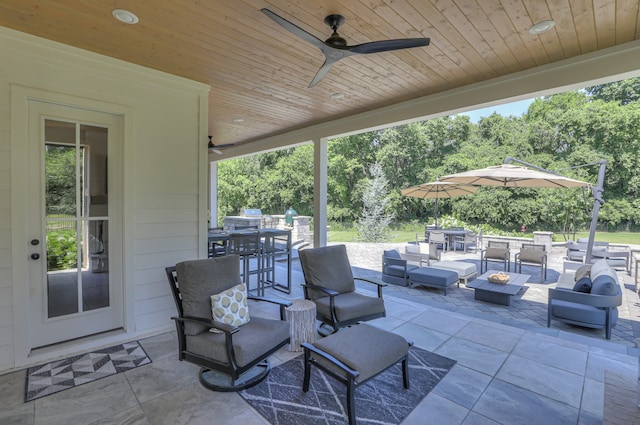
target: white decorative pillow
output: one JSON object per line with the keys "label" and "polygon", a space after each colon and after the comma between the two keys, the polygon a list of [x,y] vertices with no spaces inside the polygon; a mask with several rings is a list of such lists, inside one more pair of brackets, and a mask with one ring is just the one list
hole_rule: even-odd
{"label": "white decorative pillow", "polygon": [[[211,296],[211,307],[213,320],[219,322],[238,327],[249,322],[250,318],[248,310],[247,295],[247,289],[245,284],[241,283],[229,289],[217,294]],[[210,329],[211,332],[222,332],[215,329]]]}

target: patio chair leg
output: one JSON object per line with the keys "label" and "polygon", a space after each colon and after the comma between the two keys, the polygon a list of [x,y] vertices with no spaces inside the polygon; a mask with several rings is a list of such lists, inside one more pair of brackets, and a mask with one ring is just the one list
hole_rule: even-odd
{"label": "patio chair leg", "polygon": [[402,362],[403,374],[403,382],[404,388],[408,389],[410,388],[409,375],[408,359],[408,355],[405,357]]}
{"label": "patio chair leg", "polygon": [[347,405],[348,421],[349,425],[356,425],[355,407],[354,392],[355,388],[355,384],[353,378],[349,378],[347,384]]}

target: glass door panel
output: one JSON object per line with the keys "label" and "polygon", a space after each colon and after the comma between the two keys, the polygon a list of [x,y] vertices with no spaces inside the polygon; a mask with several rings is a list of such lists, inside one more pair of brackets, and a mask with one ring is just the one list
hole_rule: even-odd
{"label": "glass door panel", "polygon": [[44,158],[45,162],[45,210],[47,266],[47,318],[53,318],[110,306],[109,293],[109,245],[107,175],[107,158],[108,146],[107,129],[98,127],[46,119],[45,126]]}

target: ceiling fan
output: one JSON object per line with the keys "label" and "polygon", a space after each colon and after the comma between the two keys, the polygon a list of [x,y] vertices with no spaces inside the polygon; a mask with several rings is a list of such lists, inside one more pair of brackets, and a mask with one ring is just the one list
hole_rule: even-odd
{"label": "ceiling fan", "polygon": [[325,57],[325,62],[318,71],[308,87],[313,87],[321,81],[329,71],[332,65],[342,59],[352,55],[376,53],[411,48],[430,45],[430,38],[414,38],[387,40],[370,42],[352,46],[348,46],[346,40],[337,33],[337,29],[345,22],[345,18],[341,15],[334,14],[326,16],[324,21],[333,31],[330,37],[325,41],[320,40],[305,30],[286,20],[270,10],[263,8],[261,11],[285,29],[318,48],[322,51]]}
{"label": "ceiling fan", "polygon": [[220,149],[227,147],[233,146],[234,144],[235,143],[231,143],[216,145],[214,145],[212,141],[213,136],[209,135],[208,150],[211,152],[218,154],[222,154],[222,152]]}

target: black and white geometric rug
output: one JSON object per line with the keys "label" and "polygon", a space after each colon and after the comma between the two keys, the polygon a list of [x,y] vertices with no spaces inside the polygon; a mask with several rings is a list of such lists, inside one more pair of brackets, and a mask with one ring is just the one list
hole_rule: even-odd
{"label": "black and white geometric rug", "polygon": [[[267,379],[260,384],[240,392],[241,396],[272,425],[322,424],[327,425],[341,425],[347,423],[346,408],[346,386],[315,367],[312,367],[310,389],[306,394],[302,391],[304,363],[302,355],[272,369]],[[355,394],[356,417],[358,425],[394,425],[400,423],[452,368],[456,362],[450,359],[412,346],[409,353],[409,367],[410,389],[404,389],[400,362],[364,384],[356,387]]]}
{"label": "black and white geometric rug", "polygon": [[152,362],[138,341],[134,341],[80,355],[38,366],[32,367],[27,370],[25,397],[26,402],[68,389],[150,363]]}

